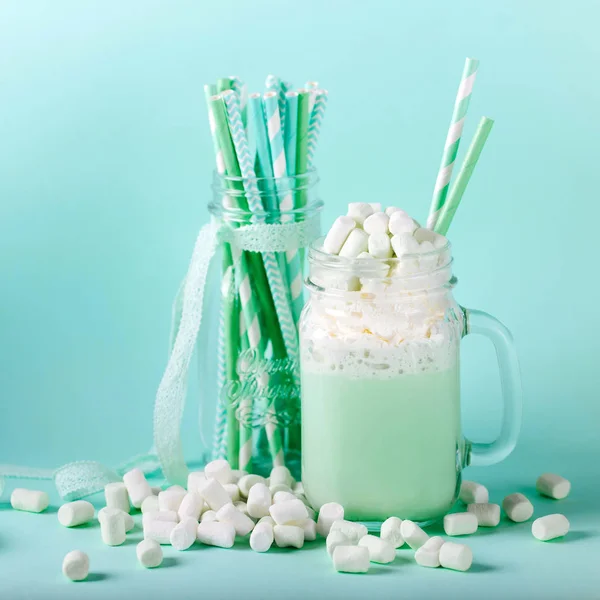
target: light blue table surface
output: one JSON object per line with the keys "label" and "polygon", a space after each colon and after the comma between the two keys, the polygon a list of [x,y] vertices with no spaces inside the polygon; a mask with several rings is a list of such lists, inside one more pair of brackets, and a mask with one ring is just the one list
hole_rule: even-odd
{"label": "light blue table surface", "polygon": [[[367,575],[336,574],[321,539],[307,544],[302,550],[272,549],[266,555],[251,552],[247,540],[238,540],[232,550],[197,545],[184,553],[164,545],[165,561],[159,569],[145,570],[136,562],[135,545],[142,537],[138,514],[136,527],[122,547],[107,547],[101,542],[98,523],[69,530],[59,525],[56,516],[58,500],[54,495],[49,511],[39,515],[13,511],[8,504],[0,504],[0,598],[8,600],[126,598],[163,599],[170,593],[175,598],[242,598],[246,599],[289,598],[496,598],[594,599],[600,597],[600,523],[599,514],[600,478],[585,467],[585,456],[563,454],[548,461],[546,453],[520,447],[505,464],[485,469],[468,469],[464,475],[485,483],[490,489],[491,501],[500,502],[506,494],[516,491],[525,492],[535,505],[534,517],[561,511],[570,519],[571,530],[565,538],[543,544],[531,536],[531,522],[516,524],[504,520],[496,529],[480,528],[476,534],[459,539],[473,548],[474,562],[471,571],[464,573],[418,567],[413,558],[413,552],[406,546],[398,550],[395,562],[389,565],[373,565]],[[542,498],[533,489],[542,464],[569,477],[572,482],[572,491],[568,498],[558,501]],[[73,548],[88,552],[91,565],[88,582],[70,583],[61,574],[62,557]],[[438,525],[427,529],[432,534],[444,534]],[[97,497],[96,506],[102,506],[102,497]]]}

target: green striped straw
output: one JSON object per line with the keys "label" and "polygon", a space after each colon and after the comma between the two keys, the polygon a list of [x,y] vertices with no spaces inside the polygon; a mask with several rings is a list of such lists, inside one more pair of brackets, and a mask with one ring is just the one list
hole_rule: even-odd
{"label": "green striped straw", "polygon": [[285,121],[285,113],[286,107],[285,98],[285,94],[288,90],[287,83],[283,82],[280,78],[274,75],[267,76],[265,84],[268,92],[275,92],[277,95],[278,104],[279,108],[279,112],[282,125]]}
{"label": "green striped straw", "polygon": [[231,88],[238,96],[240,104],[242,119],[245,128],[246,130],[248,126],[247,111],[247,106],[248,98],[247,87],[239,77],[235,76],[230,77],[231,84]]}
{"label": "green striped straw", "polygon": [[[295,169],[296,175],[302,175],[306,173],[308,168],[308,158],[307,154],[308,138],[308,131],[310,115],[308,110],[309,98],[309,92],[303,88],[298,91],[298,110],[296,141],[296,164]],[[295,204],[295,208],[302,208],[306,205],[307,199],[305,190],[300,190],[296,193]]]}
{"label": "green striped straw", "polygon": [[312,168],[314,164],[314,157],[321,130],[322,123],[328,100],[328,91],[319,89],[312,113],[310,114],[310,118],[308,130],[307,151],[307,162],[308,168]]}
{"label": "green striped straw", "polygon": [[[271,156],[266,123],[264,117],[264,109],[262,97],[260,93],[250,94],[249,100],[250,116],[254,134],[256,147],[256,167],[261,176],[269,180],[273,178],[273,172]],[[275,190],[266,189],[266,210],[271,211],[277,210],[275,192]]]}
{"label": "green striped straw", "polygon": [[286,93],[286,106],[284,132],[284,143],[286,158],[287,172],[288,176],[293,177],[296,173],[295,169],[296,165],[296,153],[298,109],[298,93],[294,91],[290,91]]}
{"label": "green striped straw", "polygon": [[468,149],[461,167],[447,198],[445,203],[440,212],[433,231],[442,235],[446,235],[464,193],[478,161],[486,141],[491,131],[494,121],[486,117],[482,117],[479,123],[473,139]]}
{"label": "green striped straw", "polygon": [[428,229],[434,229],[435,225],[448,193],[449,185],[461,138],[464,124],[479,64],[478,60],[467,57],[465,64],[454,106],[450,127],[447,135],[442,158],[436,181],[427,224]]}
{"label": "green striped straw", "polygon": [[[228,118],[231,135],[237,154],[244,187],[250,210],[256,213],[262,212],[262,205],[254,171],[252,158],[249,150],[241,118],[238,99],[234,93],[225,92],[223,96]],[[290,306],[287,301],[286,289],[278,267],[276,258],[274,253],[266,252],[262,254],[282,333],[288,356],[291,360],[297,361],[298,353],[296,331]],[[282,465],[284,461],[282,438],[277,424],[271,421],[266,423],[266,429],[274,465]]]}

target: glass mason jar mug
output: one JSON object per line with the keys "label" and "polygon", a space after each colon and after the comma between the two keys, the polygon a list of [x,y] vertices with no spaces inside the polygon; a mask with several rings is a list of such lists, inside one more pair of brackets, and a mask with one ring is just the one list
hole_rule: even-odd
{"label": "glass mason jar mug", "polygon": [[[428,524],[449,512],[459,493],[462,468],[468,465],[486,465],[502,461],[515,447],[521,419],[521,390],[518,362],[509,331],[497,320],[483,312],[465,309],[457,304],[452,293],[456,281],[451,272],[452,259],[450,245],[425,254],[405,255],[400,259],[348,259],[323,253],[318,242],[309,251],[310,273],[306,283],[311,293],[300,322],[302,406],[302,479],[307,497],[315,507],[334,500],[344,506],[347,519],[379,522],[392,515]],[[504,401],[504,415],[500,436],[491,444],[468,442],[461,433],[459,368],[460,339],[471,332],[487,335],[497,350]]]}

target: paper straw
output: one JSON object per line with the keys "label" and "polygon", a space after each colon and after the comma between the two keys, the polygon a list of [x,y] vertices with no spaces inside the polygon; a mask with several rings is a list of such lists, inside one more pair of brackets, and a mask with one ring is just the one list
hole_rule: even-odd
{"label": "paper straw", "polygon": [[267,91],[275,92],[277,96],[280,117],[282,125],[285,121],[285,113],[286,109],[285,98],[285,94],[288,90],[285,83],[278,77],[274,75],[269,75],[266,80],[266,85]]}
{"label": "paper straw", "polygon": [[217,93],[219,94],[223,92],[231,89],[232,85],[231,79],[229,78],[219,78],[217,81]]}
{"label": "paper straw", "polygon": [[482,117],[479,124],[473,139],[468,149],[461,167],[447,198],[445,203],[440,212],[435,226],[434,231],[445,236],[447,232],[480,156],[486,141],[491,131],[494,121],[486,117]]}
{"label": "paper straw", "polygon": [[[268,139],[267,127],[265,122],[263,101],[260,93],[250,94],[249,100],[250,118],[252,123],[256,146],[256,159],[255,163],[259,176],[267,179],[267,181],[273,178],[273,173],[270,147]],[[275,190],[270,188],[265,190],[265,209],[269,211],[273,211],[277,210]]]}
{"label": "paper straw", "polygon": [[286,116],[284,130],[284,143],[286,158],[287,173],[290,177],[295,175],[296,159],[297,126],[298,110],[298,93],[294,91],[290,91],[286,93]]}
{"label": "paper straw", "polygon": [[454,106],[450,127],[447,135],[442,158],[436,181],[431,205],[427,223],[428,228],[433,229],[438,218],[439,213],[445,202],[448,193],[449,185],[461,138],[464,124],[477,72],[479,61],[471,58],[467,58],[465,64]]}
{"label": "paper straw", "polygon": [[321,127],[328,100],[328,92],[325,90],[319,90],[313,111],[310,116],[310,120],[308,130],[307,153],[307,163],[309,168],[312,168],[314,164],[314,157],[321,130]]}
{"label": "paper straw", "polygon": [[247,104],[248,100],[247,87],[243,82],[238,76],[230,76],[231,88],[238,96],[240,104],[242,119],[245,129],[248,125],[247,116]]}

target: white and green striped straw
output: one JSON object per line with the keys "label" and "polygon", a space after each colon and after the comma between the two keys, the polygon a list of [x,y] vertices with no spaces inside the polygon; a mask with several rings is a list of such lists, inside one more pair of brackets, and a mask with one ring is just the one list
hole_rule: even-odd
{"label": "white and green striped straw", "polygon": [[427,226],[430,230],[434,228],[440,212],[446,200],[452,173],[461,139],[464,124],[479,64],[478,59],[467,58],[465,64],[454,106],[450,127],[447,135],[442,158],[436,181],[430,210],[427,221]]}
{"label": "white and green striped straw", "polygon": [[325,90],[318,90],[316,99],[313,110],[309,113],[310,117],[308,128],[307,155],[307,162],[308,168],[312,168],[314,164],[314,157],[321,130],[322,123],[328,100],[328,92]]}
{"label": "white and green striped straw", "polygon": [[313,111],[314,107],[316,101],[319,88],[319,84],[318,81],[307,81],[305,85],[305,89],[309,92],[308,101],[308,107],[309,115],[311,115]]}
{"label": "white and green striped straw", "polygon": [[242,118],[242,120],[247,131],[248,126],[247,113],[247,108],[248,96],[247,87],[239,77],[235,76],[230,77],[231,84],[231,88],[238,96],[240,102],[240,106]]}

